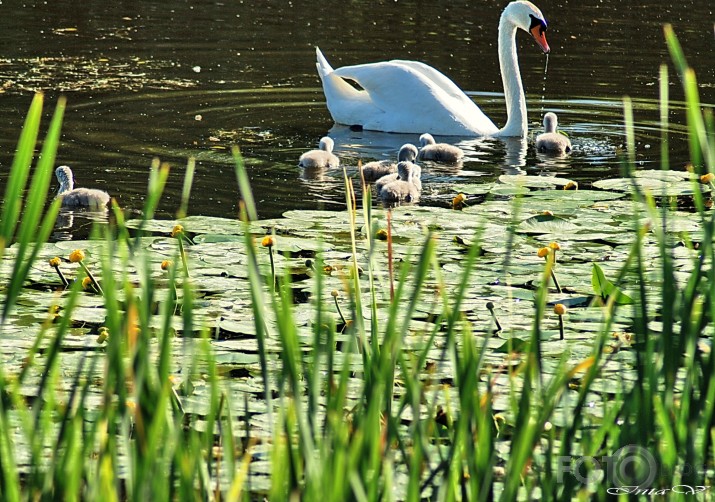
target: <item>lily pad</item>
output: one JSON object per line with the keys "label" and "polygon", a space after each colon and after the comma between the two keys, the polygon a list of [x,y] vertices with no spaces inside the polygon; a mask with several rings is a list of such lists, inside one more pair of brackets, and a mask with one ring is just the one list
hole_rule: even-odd
{"label": "lily pad", "polygon": [[572,180],[550,176],[517,175],[508,175],[504,174],[499,177],[499,181],[506,184],[515,185],[522,187],[537,188],[543,188],[560,187],[572,182]]}
{"label": "lily pad", "polygon": [[521,222],[517,227],[517,231],[529,234],[536,234],[551,233],[563,235],[567,235],[578,230],[579,226],[569,221],[550,214],[541,214],[529,218]]}

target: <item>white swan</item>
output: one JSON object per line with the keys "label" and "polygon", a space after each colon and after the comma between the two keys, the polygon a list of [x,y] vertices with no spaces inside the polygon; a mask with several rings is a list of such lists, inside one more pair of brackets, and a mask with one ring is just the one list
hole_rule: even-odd
{"label": "white swan", "polygon": [[105,209],[110,200],[110,196],[106,192],[96,189],[78,188],[74,188],[74,180],[72,170],[67,166],[59,166],[55,171],[56,176],[60,184],[57,197],[62,199],[61,207],[78,208],[85,207],[91,209],[98,210]]}
{"label": "white swan", "polygon": [[[421,133],[427,130],[437,135],[480,136],[527,136],[527,109],[518,65],[515,36],[518,28],[530,32],[545,54],[550,51],[545,35],[546,21],[538,8],[528,1],[514,1],[507,5],[499,19],[498,50],[508,116],[506,125],[500,130],[458,86],[437,70],[420,62],[399,60],[342,67],[335,71],[316,47],[318,73],[321,79],[328,108],[334,121],[341,124],[362,126],[364,129],[400,133]],[[363,90],[358,90],[343,79],[354,80]]]}
{"label": "white swan", "polygon": [[374,182],[389,174],[396,173],[397,169],[397,163],[403,161],[413,161],[417,158],[418,152],[417,147],[408,143],[402,146],[398,153],[398,158],[396,162],[391,160],[373,161],[362,166],[363,178],[366,183]]}
{"label": "white swan", "polygon": [[421,135],[419,139],[420,145],[418,156],[418,160],[426,160],[451,164],[455,164],[462,160],[464,153],[461,148],[447,143],[437,143],[431,134],[426,133]]}
{"label": "white swan", "polygon": [[334,146],[334,142],[330,137],[326,136],[319,141],[319,149],[309,151],[302,154],[299,159],[299,166],[306,168],[312,168],[339,167],[339,158],[332,153]]}
{"label": "white swan", "polygon": [[563,155],[570,152],[572,148],[570,140],[564,135],[557,132],[558,119],[556,113],[549,112],[544,115],[543,123],[545,132],[537,136],[536,141],[536,148],[538,152],[559,154]]}

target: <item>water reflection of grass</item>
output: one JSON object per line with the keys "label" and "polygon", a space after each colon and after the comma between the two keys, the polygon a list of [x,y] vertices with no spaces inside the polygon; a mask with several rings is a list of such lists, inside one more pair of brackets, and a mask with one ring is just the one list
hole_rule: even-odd
{"label": "water reflection of grass", "polygon": [[[151,220],[167,177],[167,167],[154,164],[142,221],[126,223],[115,206],[117,225],[96,240],[83,243],[100,278],[102,295],[86,295],[76,281],[64,292],[54,268],[39,258],[63,255],[77,243],[45,244],[58,209],[55,203],[42,215],[65,103],[59,102],[28,191],[23,198],[39,128],[43,97],[37,95],[28,114],[4,200],[0,225],[3,287],[2,334],[5,345],[0,362],[0,490],[4,500],[35,499],[306,499],[565,499],[644,489],[667,490],[676,485],[712,485],[715,378],[712,338],[715,221],[697,181],[682,176],[662,177],[665,195],[690,194],[696,210],[684,214],[641,182],[630,182],[631,202],[618,193],[543,189],[527,192],[528,178],[518,184],[525,195],[510,202],[495,196],[457,211],[406,207],[391,214],[387,242],[376,238],[387,225],[385,212],[372,209],[367,192],[360,212],[348,187],[346,213],[289,211],[284,219],[259,222],[240,156],[235,155],[242,200],[242,224],[207,218],[183,218],[181,233],[192,245],[167,237],[174,223]],[[674,38],[668,38],[689,98],[692,158],[699,171],[715,171],[712,113],[701,114],[693,75],[682,62]],[[535,250],[559,237],[559,260],[541,260]],[[663,117],[667,117],[667,75],[662,71]],[[562,294],[548,287],[554,270],[560,275]],[[586,306],[583,297],[599,296],[600,306]],[[71,280],[80,270],[68,264],[63,271]],[[625,100],[626,126],[632,124],[629,102]],[[570,308],[552,315],[553,302]]]}

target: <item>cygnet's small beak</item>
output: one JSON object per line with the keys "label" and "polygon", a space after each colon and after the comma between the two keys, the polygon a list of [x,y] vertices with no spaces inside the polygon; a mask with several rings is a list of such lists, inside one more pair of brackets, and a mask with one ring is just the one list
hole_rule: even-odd
{"label": "cygnet's small beak", "polygon": [[537,43],[542,49],[545,54],[550,53],[550,49],[547,41],[545,35],[546,27],[540,24],[537,24],[531,28],[530,32]]}

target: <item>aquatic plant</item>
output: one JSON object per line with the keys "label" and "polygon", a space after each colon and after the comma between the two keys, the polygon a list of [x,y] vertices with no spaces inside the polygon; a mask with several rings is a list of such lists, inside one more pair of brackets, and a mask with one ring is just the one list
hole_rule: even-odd
{"label": "aquatic plant", "polygon": [[[233,150],[241,199],[240,222],[196,217],[180,218],[181,230],[168,237],[169,222],[152,220],[169,168],[154,161],[142,218],[128,223],[115,203],[116,226],[96,230],[92,243],[47,243],[58,204],[44,205],[65,101],[59,101],[27,192],[42,106],[40,95],[32,103],[9,182],[23,198],[5,198],[0,215],[3,350],[0,354],[0,489],[3,499],[232,500],[267,498],[271,500],[562,499],[634,494],[629,487],[669,494],[677,485],[701,492],[713,483],[715,360],[711,351],[715,310],[715,215],[705,204],[706,185],[689,173],[634,174],[632,105],[624,99],[627,144],[623,179],[610,190],[563,192],[568,180],[522,176],[502,178],[514,199],[496,197],[455,210],[415,207],[386,212],[373,208],[367,190],[359,211],[352,183],[345,172],[347,213],[288,211],[282,220],[260,221],[240,152]],[[699,106],[693,72],[678,58],[677,41],[667,28],[667,40],[686,90],[694,171],[715,172],[713,115]],[[41,262],[76,248],[88,249],[101,277],[103,296],[82,294],[80,281],[57,287],[59,261]],[[545,248],[546,265],[532,253],[538,243],[557,239],[565,250],[558,268],[570,278],[566,292],[549,291],[556,245]],[[669,204],[670,184],[693,199],[693,211],[685,214]],[[667,117],[667,72],[661,68],[661,117]],[[191,230],[191,281],[185,256],[183,227]],[[185,185],[179,216],[186,214],[190,182]],[[553,214],[543,213],[544,201],[553,203]]]}

